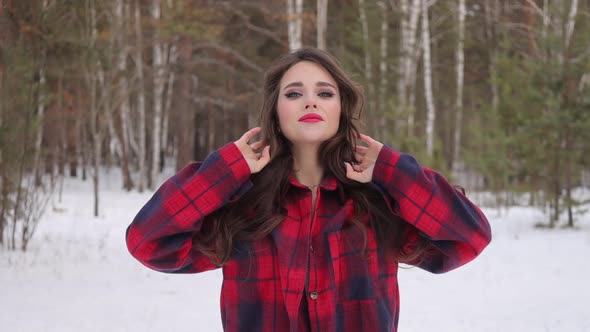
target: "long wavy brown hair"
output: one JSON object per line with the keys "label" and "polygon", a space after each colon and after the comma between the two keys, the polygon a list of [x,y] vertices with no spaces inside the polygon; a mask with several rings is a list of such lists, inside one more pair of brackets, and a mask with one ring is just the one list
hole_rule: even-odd
{"label": "long wavy brown hair", "polygon": [[333,137],[322,144],[319,150],[319,157],[324,169],[325,175],[333,175],[339,183],[339,189],[345,198],[352,198],[355,217],[348,221],[359,229],[364,238],[364,249],[367,244],[367,227],[363,221],[363,217],[369,216],[369,227],[373,228],[377,239],[379,250],[392,259],[402,262],[415,262],[425,249],[420,242],[410,253],[402,250],[402,235],[406,227],[413,227],[391,212],[381,193],[371,185],[356,182],[347,178],[344,162],[358,163],[354,158],[355,146],[359,132],[355,123],[361,116],[364,104],[364,97],[361,87],[347,76],[336,59],[326,52],[315,48],[302,48],[279,59],[268,70],[265,77],[263,102],[260,114],[260,124],[262,128],[262,138],[271,148],[271,161],[259,172],[252,175],[250,179],[253,185],[250,190],[209,217],[194,240],[195,248],[209,257],[215,264],[222,265],[231,258],[232,252],[238,242],[259,240],[269,235],[283,220],[287,213],[286,206],[286,194],[290,185],[289,177],[293,172],[293,160],[290,143],[280,130],[276,108],[280,89],[280,81],[287,70],[300,61],[309,61],[319,64],[328,71],[338,85],[341,101],[341,114],[338,131]]}

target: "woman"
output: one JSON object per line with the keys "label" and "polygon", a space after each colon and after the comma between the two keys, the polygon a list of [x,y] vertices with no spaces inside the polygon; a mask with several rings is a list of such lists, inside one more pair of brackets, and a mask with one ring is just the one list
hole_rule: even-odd
{"label": "woman", "polygon": [[[203,163],[191,163],[162,185],[129,226],[127,233],[127,245],[132,255],[149,268],[169,273],[196,273],[222,267],[224,277],[221,298],[222,321],[225,331],[396,331],[399,309],[397,270],[399,262],[412,264],[435,273],[445,272],[469,262],[483,250],[491,239],[490,227],[483,213],[439,174],[421,166],[409,155],[400,153],[358,132],[353,121],[359,117],[363,107],[363,97],[359,88],[347,77],[333,57],[318,49],[304,48],[282,58],[267,72],[261,114],[261,128],[251,129],[239,139],[210,154]],[[249,143],[259,133],[261,140]]]}

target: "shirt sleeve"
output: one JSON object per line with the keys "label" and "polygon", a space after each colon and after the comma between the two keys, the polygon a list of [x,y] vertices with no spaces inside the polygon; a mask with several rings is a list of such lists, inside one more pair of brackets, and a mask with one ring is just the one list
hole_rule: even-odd
{"label": "shirt sleeve", "polygon": [[249,189],[250,169],[241,152],[233,142],[209,155],[203,163],[190,163],[176,174],[162,184],[153,196],[139,212],[127,229],[126,236],[127,247],[132,256],[149,268],[163,272],[174,273],[195,273],[218,268],[209,259],[193,248],[193,239],[195,234],[200,231],[203,219]]}
{"label": "shirt sleeve", "polygon": [[394,213],[415,227],[405,234],[405,248],[417,242],[419,236],[425,238],[428,243],[429,250],[427,255],[418,261],[417,266],[433,273],[443,273],[461,266],[472,260],[481,253],[491,240],[491,231],[490,226],[483,212],[462,193],[454,187],[440,174],[425,167],[421,167],[411,155],[399,153],[384,145],[378,157],[373,173],[373,182],[390,200]]}

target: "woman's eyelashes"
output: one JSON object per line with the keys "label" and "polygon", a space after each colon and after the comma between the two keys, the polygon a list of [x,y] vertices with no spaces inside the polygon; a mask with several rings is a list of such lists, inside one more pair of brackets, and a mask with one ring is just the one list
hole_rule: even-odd
{"label": "woman's eyelashes", "polygon": [[285,96],[290,99],[294,99],[301,96],[302,95],[298,92],[289,92],[285,93]]}
{"label": "woman's eyelashes", "polygon": [[[289,92],[285,93],[285,96],[289,99],[294,99],[302,96],[302,93],[294,91]],[[336,94],[335,93],[328,91],[322,91],[320,92],[316,95],[322,98],[330,98],[334,96]]]}

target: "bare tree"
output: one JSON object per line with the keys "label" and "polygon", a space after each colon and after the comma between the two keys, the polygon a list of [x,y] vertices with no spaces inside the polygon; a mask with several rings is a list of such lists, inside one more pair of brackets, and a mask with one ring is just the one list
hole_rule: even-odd
{"label": "bare tree", "polygon": [[[416,76],[419,48],[417,41],[418,24],[421,8],[421,0],[411,0],[411,4],[406,0],[400,0],[401,15],[400,44],[398,84],[398,102],[400,111],[407,112],[407,129],[408,135],[412,135],[414,124],[415,96]],[[396,123],[396,132],[401,128],[400,123]]]}
{"label": "bare tree", "polygon": [[316,17],[317,25],[317,47],[321,49],[326,49],[326,42],[327,20],[328,4],[328,0],[317,0],[317,10],[316,14],[317,18]]}
{"label": "bare tree", "polygon": [[288,31],[289,47],[290,51],[298,49],[302,47],[302,20],[303,0],[287,0],[287,11]]}
{"label": "bare tree", "polygon": [[164,90],[166,82],[166,77],[164,53],[165,44],[159,40],[159,29],[157,25],[161,15],[160,0],[152,0],[151,12],[152,18],[156,23],[155,39],[153,47],[154,83],[153,81],[153,100],[154,104],[153,111],[153,123],[152,138],[153,142],[152,149],[152,160],[151,175],[148,181],[151,190],[153,188],[153,184],[157,179],[160,168],[161,140],[161,133],[163,113],[163,104]]}
{"label": "bare tree", "polygon": [[[92,175],[94,194],[94,216],[97,217],[99,213],[99,181],[101,161],[102,139],[101,117],[100,113],[98,85],[98,80],[104,81],[104,76],[99,60],[92,60],[96,57],[91,56],[89,65],[86,71],[86,82],[89,87],[90,99],[89,111],[90,121],[90,131],[92,136],[93,156],[93,162],[94,170]],[[88,11],[89,29],[87,37],[89,42],[88,49],[89,53],[96,53],[98,48],[96,44],[98,35],[97,20],[97,14],[94,0],[87,0]]]}
{"label": "bare tree", "polygon": [[[174,94],[175,72],[169,69],[168,76],[165,105],[164,106],[164,114],[162,130],[162,146],[164,150],[168,147],[168,136],[170,113]],[[168,53],[168,58],[167,62],[169,65],[176,64],[178,59],[178,54],[176,45],[170,45]]]}
{"label": "bare tree", "polygon": [[129,7],[128,3],[124,5],[123,0],[116,0],[115,11],[115,22],[116,29],[121,32],[117,34],[118,38],[118,44],[119,52],[116,66],[118,70],[118,98],[120,101],[120,117],[121,129],[120,131],[122,156],[121,161],[121,168],[123,177],[123,188],[129,192],[133,187],[133,182],[131,177],[129,161],[130,159],[130,143],[131,132],[129,128],[130,116],[129,85],[126,73],[127,67],[127,59],[129,52],[127,44],[126,26],[125,21],[128,17]]}
{"label": "bare tree", "polygon": [[378,1],[378,5],[382,14],[381,23],[380,57],[380,62],[379,66],[380,74],[379,97],[379,115],[378,133],[380,133],[382,139],[387,138],[382,136],[387,132],[387,104],[386,97],[388,86],[388,48],[389,28],[388,15],[389,7],[382,1]]}
{"label": "bare tree", "polygon": [[434,148],[434,127],[436,112],[432,88],[432,76],[430,40],[430,32],[428,12],[429,0],[422,0],[422,24],[423,62],[424,86],[427,110],[426,127],[426,151],[428,156],[432,157]]}
{"label": "bare tree", "polygon": [[[367,93],[368,107],[369,111],[374,112],[376,111],[374,97],[375,99],[375,88],[373,80],[373,74],[369,35],[369,30],[364,0],[358,0],[359,10],[359,16],[361,25],[364,56],[364,72],[367,89]],[[374,135],[378,132],[377,127],[377,120],[378,116],[373,116],[372,131]]]}
{"label": "bare tree", "polygon": [[453,151],[452,167],[456,175],[460,170],[461,166],[460,162],[463,114],[463,97],[464,75],[464,50],[465,28],[465,17],[466,13],[465,0],[458,0],[457,17],[457,33],[456,64],[456,85],[455,120],[455,125]]}
{"label": "bare tree", "polygon": [[136,0],[135,3],[134,13],[135,21],[135,28],[137,43],[135,53],[135,64],[138,88],[137,91],[137,106],[139,117],[139,126],[138,130],[139,144],[139,153],[138,157],[139,167],[139,179],[138,190],[142,193],[146,186],[146,178],[147,172],[145,162],[146,164],[146,115],[145,94],[145,90],[143,68],[143,57],[142,53],[143,47],[143,35],[141,23],[141,14],[140,1]]}
{"label": "bare tree", "polygon": [[492,96],[492,112],[497,115],[499,104],[499,93],[497,67],[497,51],[495,43],[495,39],[496,35],[495,26],[497,19],[499,8],[499,0],[491,0],[489,1],[484,1],[485,21],[485,31],[488,44],[488,51],[490,60],[489,63],[490,85]]}

